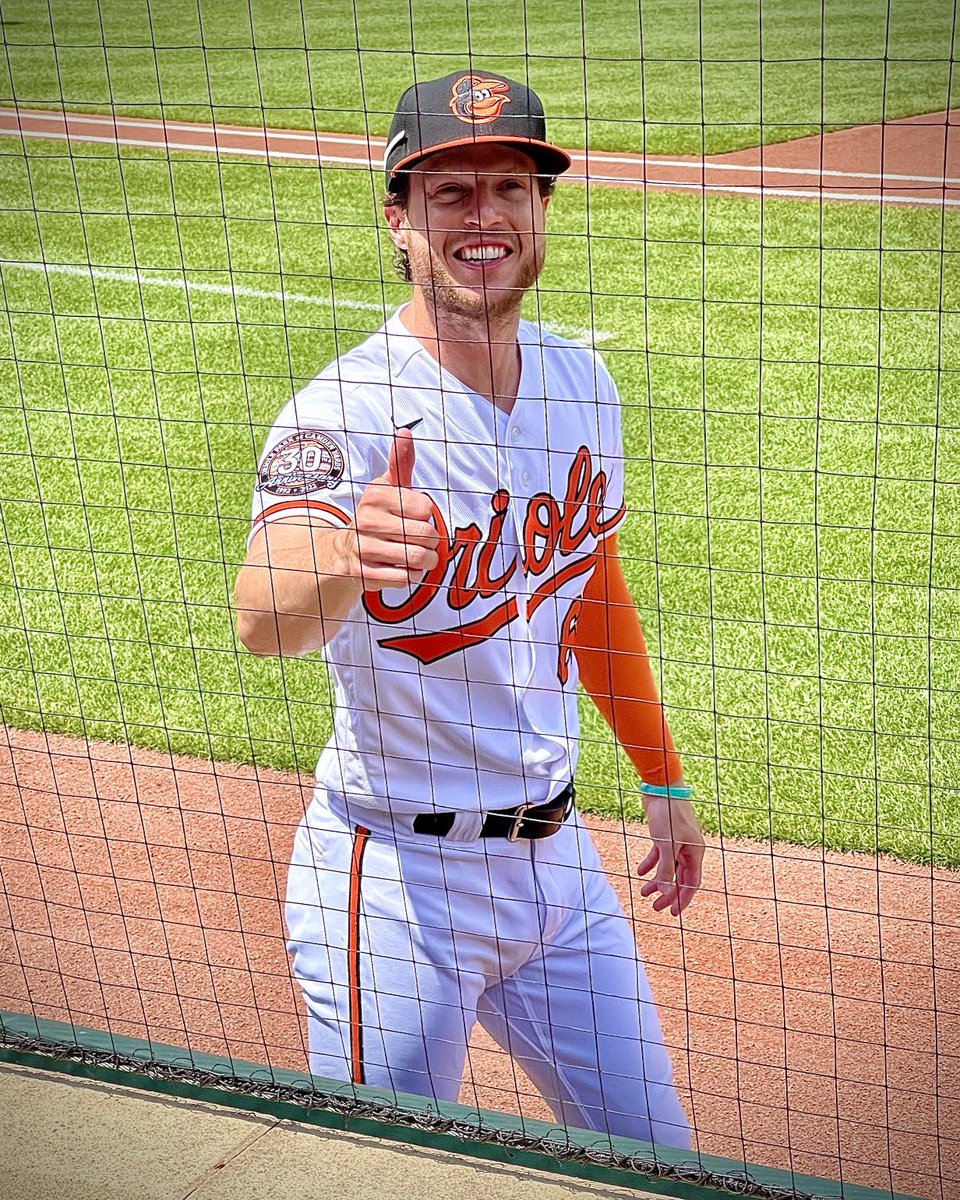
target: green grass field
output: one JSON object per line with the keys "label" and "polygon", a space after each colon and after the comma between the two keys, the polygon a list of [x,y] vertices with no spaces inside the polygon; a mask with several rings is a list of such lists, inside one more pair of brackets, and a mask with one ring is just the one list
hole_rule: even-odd
{"label": "green grass field", "polygon": [[[923,209],[654,194],[562,188],[555,203],[547,272],[529,310],[569,331],[594,329],[622,391],[631,512],[623,549],[679,742],[708,828],[960,864],[960,274],[960,216]],[[227,600],[243,555],[256,450],[291,389],[372,329],[406,289],[384,280],[371,183],[364,172],[228,162],[92,147],[67,158],[61,145],[0,139],[0,239],[6,320],[0,338],[0,719],[15,726],[67,731],[233,760],[310,770],[329,729],[329,697],[319,661],[258,661],[237,647]],[[595,811],[636,815],[635,785],[587,703],[581,794]]]}
{"label": "green grass field", "polygon": [[27,106],[114,109],[120,114],[268,125],[385,134],[397,97],[413,78],[432,78],[471,62],[530,80],[544,99],[554,137],[567,146],[700,154],[777,141],[830,128],[943,109],[960,103],[958,17],[952,0],[667,0],[643,6],[632,0],[414,0],[404,5],[375,0],[304,5],[298,0],[252,0],[245,6],[215,0],[170,0],[162,5],[140,0],[49,0],[5,0],[2,11],[5,52],[0,58],[0,97]]}

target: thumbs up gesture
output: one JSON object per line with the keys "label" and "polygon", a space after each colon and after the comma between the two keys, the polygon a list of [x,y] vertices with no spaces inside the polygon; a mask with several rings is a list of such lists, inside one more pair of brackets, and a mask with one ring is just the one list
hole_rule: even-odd
{"label": "thumbs up gesture", "polygon": [[439,534],[432,520],[432,503],[428,496],[413,489],[412,482],[416,456],[413,436],[409,429],[395,431],[386,473],[368,483],[357,506],[354,522],[351,573],[361,579],[364,590],[379,591],[384,588],[409,586],[418,582],[424,572],[431,570],[438,562],[437,549]]}

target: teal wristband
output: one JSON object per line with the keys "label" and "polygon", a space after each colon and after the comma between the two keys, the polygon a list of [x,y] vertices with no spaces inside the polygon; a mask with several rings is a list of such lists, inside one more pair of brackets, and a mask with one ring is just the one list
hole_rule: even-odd
{"label": "teal wristband", "polygon": [[672,799],[689,799],[693,793],[693,788],[685,784],[657,785],[644,782],[640,785],[642,795],[661,797]]}

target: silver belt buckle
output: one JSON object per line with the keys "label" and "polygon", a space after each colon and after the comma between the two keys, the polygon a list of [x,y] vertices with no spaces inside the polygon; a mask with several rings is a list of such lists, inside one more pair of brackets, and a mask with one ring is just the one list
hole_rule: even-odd
{"label": "silver belt buckle", "polygon": [[527,802],[518,806],[513,818],[513,823],[507,835],[507,840],[511,842],[517,841],[520,833],[520,829],[527,811],[540,806],[538,804]]}

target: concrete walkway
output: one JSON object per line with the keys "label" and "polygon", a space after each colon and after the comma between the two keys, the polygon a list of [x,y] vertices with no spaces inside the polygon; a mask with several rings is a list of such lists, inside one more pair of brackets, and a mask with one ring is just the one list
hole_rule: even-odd
{"label": "concrete walkway", "polygon": [[147,1092],[3,1065],[0,1073],[0,1200],[282,1200],[435,1200],[653,1200],[651,1193],[576,1180],[359,1135],[337,1132],[212,1105],[157,1096]]}

